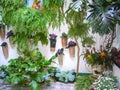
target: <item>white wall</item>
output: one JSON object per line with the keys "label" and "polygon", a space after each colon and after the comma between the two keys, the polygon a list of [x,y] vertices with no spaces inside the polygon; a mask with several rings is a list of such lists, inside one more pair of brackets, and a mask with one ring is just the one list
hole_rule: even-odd
{"label": "white wall", "polygon": [[[49,30],[49,34],[54,33],[58,35],[57,40],[56,47],[56,51],[54,52],[50,52],[50,47],[49,49],[50,44],[46,45],[48,46],[42,45],[41,44],[39,41],[38,45],[39,49],[46,58],[48,59],[54,55],[57,51],[59,49],[63,46],[61,46],[61,41],[60,37],[63,32],[67,32],[66,33],[68,32],[68,27],[65,23],[65,21],[60,28],[60,29],[61,30],[57,29],[54,30],[50,28]],[[59,66],[57,58],[55,61],[58,64],[52,64],[55,66],[61,68],[61,70],[68,71],[66,70],[76,69],[77,65],[76,67],[77,63],[77,55],[76,54],[75,57],[74,58],[70,58],[69,54],[69,50],[67,49],[64,50],[64,55],[63,59],[64,57],[63,66],[61,67]],[[9,60],[12,58],[17,58],[18,56],[16,48],[12,48],[9,43],[9,40],[7,39],[1,40],[0,38],[0,44],[5,41],[8,43],[9,53],[9,57],[6,59],[4,58],[2,50],[2,47],[0,47],[0,65],[7,65]],[[82,58],[81,56],[80,63],[79,72],[83,72],[83,73],[87,72],[87,73],[91,72],[91,69]],[[99,48],[99,45],[103,42],[104,38],[105,37],[100,37],[99,35],[95,34],[92,36],[96,37],[94,38],[97,43],[96,42],[96,47]],[[118,76],[120,78],[118,74],[120,73],[120,69],[119,69],[116,67],[114,67],[114,75]],[[120,47],[120,39],[117,39],[114,45],[118,47]],[[70,0],[66,0],[66,3],[65,8],[69,7],[68,6],[68,3],[70,3]],[[120,29],[119,25],[118,27],[117,25],[117,30]],[[30,1],[28,6],[32,6],[31,5]],[[81,47],[80,50],[81,48],[81,53],[83,49],[82,47]],[[120,37],[118,33],[118,37],[116,38],[119,38]],[[75,47],[76,51],[77,52],[77,47],[76,48]],[[7,27],[6,30],[7,31],[8,31]],[[70,38],[68,41],[71,40]],[[31,1],[33,0],[29,0]],[[80,45],[81,46],[81,42]],[[76,53],[77,54],[76,52],[75,55]]]}

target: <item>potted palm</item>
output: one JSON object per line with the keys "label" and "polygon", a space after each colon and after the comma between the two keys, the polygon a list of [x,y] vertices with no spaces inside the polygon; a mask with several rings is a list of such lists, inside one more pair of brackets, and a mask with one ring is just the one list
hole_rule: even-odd
{"label": "potted palm", "polygon": [[58,49],[57,53],[56,53],[58,58],[58,62],[61,67],[63,64],[63,56],[64,54],[63,53],[64,49],[62,48],[60,49]]}
{"label": "potted palm", "polygon": [[8,56],[8,44],[5,42],[4,41],[1,45],[2,47],[3,53],[6,59]]}
{"label": "potted palm", "polygon": [[74,57],[75,55],[75,49],[76,43],[73,41],[69,41],[68,45],[70,57]]}
{"label": "potted palm", "polygon": [[66,33],[63,32],[61,38],[62,48],[66,48],[67,44],[68,37]]}
{"label": "potted palm", "polygon": [[50,51],[54,52],[55,50],[56,45],[56,41],[57,35],[53,34],[48,35],[50,36],[49,40],[50,38]]}
{"label": "potted palm", "polygon": [[5,25],[4,24],[0,24],[0,36],[3,40],[5,37]]}

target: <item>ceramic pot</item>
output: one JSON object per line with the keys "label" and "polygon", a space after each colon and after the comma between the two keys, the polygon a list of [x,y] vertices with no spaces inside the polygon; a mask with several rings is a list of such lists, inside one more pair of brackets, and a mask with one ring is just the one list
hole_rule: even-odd
{"label": "ceramic pot", "polygon": [[63,54],[58,54],[58,62],[61,67],[63,64]]}
{"label": "ceramic pot", "polygon": [[61,38],[62,48],[66,48],[67,44],[67,38]]}
{"label": "ceramic pot", "polygon": [[69,51],[70,57],[75,57],[75,47],[73,46],[71,47],[69,47]]}

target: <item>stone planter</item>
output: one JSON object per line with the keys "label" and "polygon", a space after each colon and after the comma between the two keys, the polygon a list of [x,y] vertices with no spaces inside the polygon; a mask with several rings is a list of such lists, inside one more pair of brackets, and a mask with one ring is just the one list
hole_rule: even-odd
{"label": "stone planter", "polygon": [[104,67],[106,66],[102,65],[93,65],[92,68],[93,75],[101,75],[104,71]]}
{"label": "stone planter", "polygon": [[69,47],[69,51],[70,57],[75,57],[75,47],[73,46],[71,47]]}
{"label": "stone planter", "polygon": [[63,64],[63,54],[59,54],[58,57],[58,62],[61,67]]}
{"label": "stone planter", "polygon": [[1,39],[4,39],[5,37],[5,25],[1,24],[0,25],[0,35]]}

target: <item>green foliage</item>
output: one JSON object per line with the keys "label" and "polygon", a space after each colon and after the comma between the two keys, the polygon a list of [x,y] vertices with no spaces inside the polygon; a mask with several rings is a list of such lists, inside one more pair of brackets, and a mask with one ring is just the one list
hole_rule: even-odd
{"label": "green foliage", "polygon": [[47,44],[47,28],[46,26],[48,18],[46,17],[43,18],[42,15],[43,15],[42,12],[41,12],[38,10],[32,10],[31,8],[25,7],[23,8],[22,8],[18,10],[14,13],[13,18],[11,22],[12,22],[12,27],[13,25],[15,29],[14,30],[14,35],[15,33],[14,39],[13,39],[16,44],[17,42],[18,48],[19,49],[24,49],[22,50],[29,48],[29,43],[30,45],[29,39],[32,38],[34,42],[32,43],[35,45],[37,45],[38,41],[41,41],[43,45],[44,44]]}
{"label": "green foliage", "polygon": [[50,68],[49,66],[52,62],[54,58],[54,55],[50,60],[46,60],[38,50],[34,50],[36,51],[32,51],[26,54],[25,55],[24,57],[20,57],[16,59],[13,59],[9,61],[9,65],[5,67],[6,68],[2,67],[4,66],[0,67],[1,68],[4,68],[4,71],[4,72],[6,75],[4,79],[3,79],[5,83],[11,83],[12,85],[16,85],[18,84],[23,86],[26,85],[30,86],[32,89],[33,90],[39,90],[40,88],[40,84],[44,82],[45,82],[49,83],[50,79],[50,74],[48,73],[48,69]]}
{"label": "green foliage", "polygon": [[76,85],[75,83],[76,86],[76,90],[89,90],[90,88],[90,87],[95,79],[92,75],[87,75],[89,76],[78,76],[76,79]]}
{"label": "green foliage", "polygon": [[48,72],[52,73],[51,74],[51,75],[55,80],[66,83],[70,82],[74,82],[75,80],[75,74],[74,70],[69,71],[65,72],[66,71],[60,71],[60,69],[58,68],[52,68],[52,70]]}
{"label": "green foliage", "polygon": [[95,43],[95,41],[94,41],[92,36],[89,36],[85,37],[82,41],[82,46],[85,47],[85,45],[91,45]]}
{"label": "green foliage", "polygon": [[[69,36],[72,37],[77,36],[81,38],[86,36],[88,33],[89,25],[86,23],[84,23],[84,19],[86,19],[82,16],[84,16],[84,12],[82,11],[76,12],[73,10],[72,10],[67,14],[67,18],[69,22],[70,20],[71,25],[70,29],[68,33]],[[79,18],[79,19],[78,20],[78,18]]]}
{"label": "green foliage", "polygon": [[[63,20],[63,14],[61,13],[63,13],[62,9],[64,5],[64,0],[43,0],[44,11],[43,11],[46,15],[48,17],[49,17],[50,22],[49,20],[49,25],[53,27],[51,28],[55,28],[57,25],[57,27],[61,25],[61,23]],[[49,15],[50,16],[48,16],[48,15]]]}
{"label": "green foliage", "polygon": [[117,86],[117,82],[118,82],[115,76],[111,75],[105,75],[101,76],[93,83],[94,89],[101,90],[111,90],[109,89],[114,90],[119,90]]}
{"label": "green foliage", "polygon": [[5,24],[10,25],[11,25],[11,21],[12,19],[13,13],[20,8],[25,6],[25,0],[1,0],[2,16],[2,19]]}
{"label": "green foliage", "polygon": [[25,0],[12,0],[8,1],[6,0],[2,0],[1,3],[1,8],[0,10],[2,10],[2,20],[6,25],[13,26],[14,37],[13,38],[13,42],[17,44],[18,48],[18,50],[21,52],[25,52],[23,51],[28,50],[32,48],[29,41],[29,38],[32,38],[33,40],[33,44],[36,45],[37,45],[39,40],[40,42],[41,40],[42,44],[46,44],[48,43],[47,36],[48,32],[47,29],[49,28],[47,27],[52,25],[53,28],[58,27],[63,20],[63,17],[61,7],[63,7],[64,1],[65,0],[43,0],[44,5],[44,10],[36,10],[38,9],[32,10],[32,9],[25,6]]}
{"label": "green foliage", "polygon": [[90,24],[92,28],[92,31],[95,33],[99,33],[101,35],[108,34],[113,30],[115,30],[115,27],[119,20],[115,20],[117,19],[113,16],[116,15],[117,10],[119,10],[120,6],[120,2],[119,0],[113,1],[115,0],[95,0],[91,5],[91,3],[89,4],[90,10],[89,8],[90,14],[88,17],[89,22],[90,20]]}

